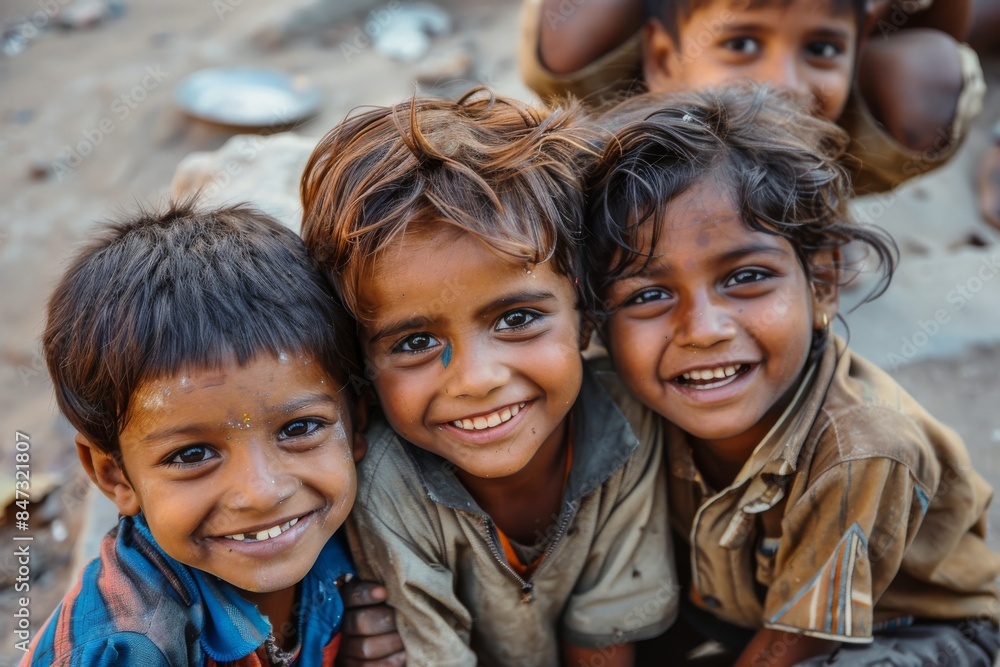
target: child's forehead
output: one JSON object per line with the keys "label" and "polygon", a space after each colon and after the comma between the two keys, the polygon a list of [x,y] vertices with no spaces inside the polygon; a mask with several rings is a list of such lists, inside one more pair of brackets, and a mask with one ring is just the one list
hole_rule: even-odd
{"label": "child's forehead", "polygon": [[691,0],[688,7],[687,16],[690,16],[693,12],[710,8],[715,10],[733,12],[737,13],[761,9],[799,7],[809,10],[813,13],[822,15],[835,16],[854,15],[856,3],[851,0]]}

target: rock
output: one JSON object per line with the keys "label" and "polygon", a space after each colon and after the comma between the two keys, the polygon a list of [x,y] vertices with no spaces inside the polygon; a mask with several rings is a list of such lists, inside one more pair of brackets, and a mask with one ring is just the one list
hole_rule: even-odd
{"label": "rock", "polygon": [[177,166],[171,185],[172,197],[192,196],[200,192],[199,203],[212,206],[248,201],[298,233],[301,223],[301,205],[298,193],[299,179],[306,162],[316,143],[316,139],[288,132],[269,135],[236,135],[216,151],[192,153]]}
{"label": "rock", "polygon": [[430,38],[448,33],[452,28],[452,21],[450,15],[439,7],[430,3],[416,2],[402,5],[396,9],[386,13],[387,19],[383,22],[373,12],[370,24],[378,24],[378,30],[370,29],[375,50],[382,55],[401,62],[412,62],[422,57],[430,49]]}
{"label": "rock", "polygon": [[71,29],[92,28],[110,16],[108,3],[97,0],[79,0],[59,10],[54,17],[56,25],[62,28]]}
{"label": "rock", "polygon": [[420,64],[414,78],[420,83],[428,85],[441,85],[458,80],[467,79],[474,66],[474,55],[470,47],[463,46],[433,53]]}

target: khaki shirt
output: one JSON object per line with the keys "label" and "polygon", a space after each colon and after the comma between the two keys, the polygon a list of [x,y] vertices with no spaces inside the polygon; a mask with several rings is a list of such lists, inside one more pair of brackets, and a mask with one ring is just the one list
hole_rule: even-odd
{"label": "khaki shirt", "polygon": [[560,638],[579,646],[601,647],[654,636],[664,631],[675,618],[679,599],[668,528],[661,420],[628,397],[606,360],[586,365],[582,390],[573,408],[573,456],[561,512],[548,539],[544,558],[527,581],[509,568],[492,523],[455,476],[453,464],[401,440],[381,419],[368,429],[369,450],[358,466],[359,493],[347,527],[360,576],[386,584],[410,665],[490,665],[551,667],[560,663]]}
{"label": "khaki shirt", "polygon": [[693,600],[727,622],[750,628],[766,627],[847,642],[867,643],[877,630],[922,619],[999,618],[1000,602],[995,580],[1000,573],[1000,557],[985,545],[986,512],[993,491],[976,471],[958,434],[937,422],[885,372],[850,352],[839,338],[808,373],[792,403],[728,488],[713,494],[699,475],[683,435],[676,429],[668,436],[669,498],[672,525],[691,542]]}

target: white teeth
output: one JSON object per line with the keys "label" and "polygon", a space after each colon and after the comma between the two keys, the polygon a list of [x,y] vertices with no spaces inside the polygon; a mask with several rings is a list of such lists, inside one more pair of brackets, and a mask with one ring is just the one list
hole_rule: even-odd
{"label": "white teeth", "polygon": [[507,406],[489,415],[463,419],[450,422],[454,427],[465,430],[482,430],[495,427],[508,421],[519,413],[520,409],[524,407],[525,403],[523,402],[516,405]]}
{"label": "white teeth", "polygon": [[730,377],[736,374],[741,365],[728,365],[730,366],[719,367],[708,369],[697,369],[683,373],[681,377],[686,380],[700,380],[721,379]]}
{"label": "white teeth", "polygon": [[243,533],[229,535],[224,537],[237,541],[264,541],[276,537],[298,523],[298,517],[283,524],[274,526],[270,528],[257,532],[254,536],[248,537]]}

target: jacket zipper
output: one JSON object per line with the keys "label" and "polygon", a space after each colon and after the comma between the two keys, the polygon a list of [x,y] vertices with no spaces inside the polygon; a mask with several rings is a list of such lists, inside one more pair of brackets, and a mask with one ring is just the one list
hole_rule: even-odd
{"label": "jacket zipper", "polygon": [[486,515],[482,519],[491,551],[494,557],[509,574],[517,581],[521,588],[522,602],[527,603],[534,601],[533,587],[534,589],[533,579],[538,570],[542,568],[549,556],[561,540],[567,529],[570,522],[575,515],[575,503],[570,503],[571,507],[564,512],[556,534],[545,551],[539,566],[532,574],[528,580],[523,579],[509,564],[506,557],[501,554],[497,544],[498,540],[491,519]]}

